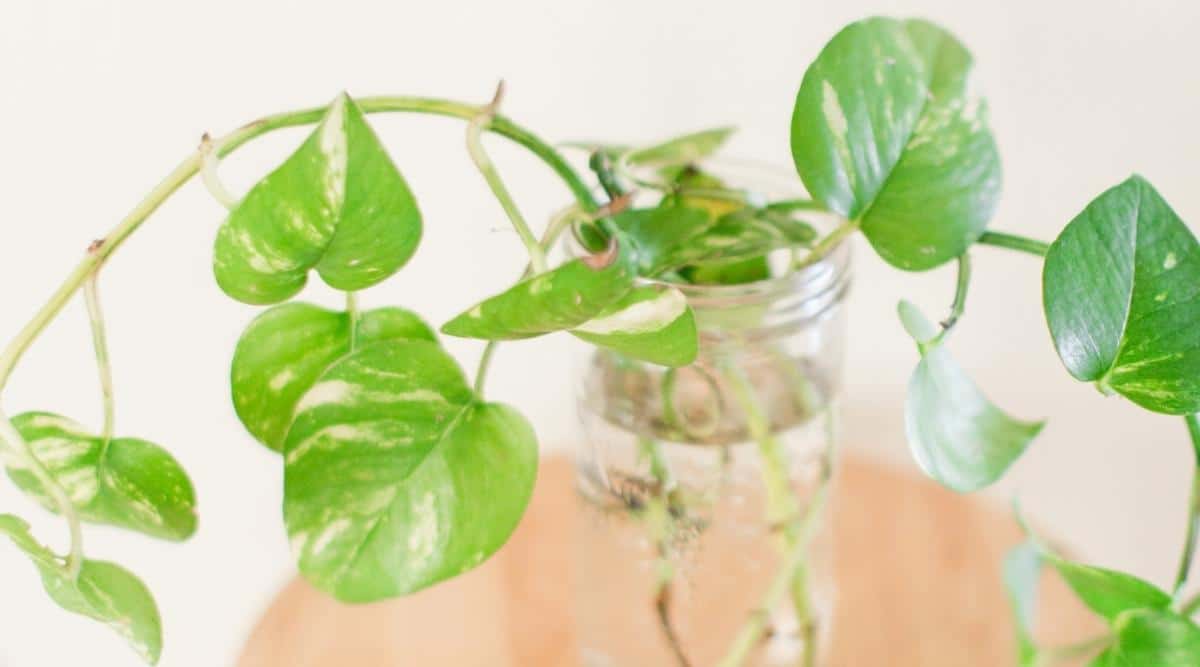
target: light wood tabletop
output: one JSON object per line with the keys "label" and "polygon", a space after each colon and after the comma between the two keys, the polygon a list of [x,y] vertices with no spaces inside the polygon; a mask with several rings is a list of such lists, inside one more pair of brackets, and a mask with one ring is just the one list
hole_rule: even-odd
{"label": "light wood tabletop", "polygon": [[[1015,665],[1011,615],[999,573],[1004,552],[1021,539],[1010,517],[974,499],[947,491],[907,471],[850,461],[841,467],[835,500],[835,541],[838,590],[831,663],[836,666],[981,667]],[[576,665],[570,610],[570,539],[577,512],[569,464],[561,459],[544,460],[531,508],[510,543],[490,561],[469,574],[405,599],[364,606],[343,606],[296,579],[282,591],[254,629],[238,667],[384,667],[407,666],[492,667],[552,667]],[[1039,633],[1047,640],[1065,642],[1090,636],[1099,626],[1052,576],[1044,579]]]}

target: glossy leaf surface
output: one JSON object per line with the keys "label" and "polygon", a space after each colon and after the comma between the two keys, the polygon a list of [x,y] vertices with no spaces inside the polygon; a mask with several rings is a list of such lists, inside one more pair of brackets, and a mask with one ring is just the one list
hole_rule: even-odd
{"label": "glossy leaf surface", "polygon": [[677,289],[651,286],[637,288],[598,316],[571,331],[578,337],[591,343],[611,349],[631,358],[671,367],[686,366],[694,361],[698,352],[698,337],[693,313],[687,304],[685,295]]}
{"label": "glossy leaf surface", "polygon": [[453,336],[491,340],[516,340],[575,328],[596,317],[631,291],[636,274],[636,253],[627,241],[616,248],[616,256],[607,266],[593,268],[583,259],[574,259],[556,268],[523,281],[505,291],[482,302],[442,326],[442,332]]}
{"label": "glossy leaf surface", "polygon": [[1193,667],[1200,664],[1200,629],[1191,621],[1169,611],[1142,609],[1127,612],[1118,617],[1114,625],[1115,642],[1103,654],[1092,663],[1093,667]]}
{"label": "glossy leaf surface", "polygon": [[62,561],[47,548],[33,538],[26,522],[12,515],[0,514],[0,534],[5,534],[33,561],[41,576],[44,587],[51,599],[64,609],[104,623],[125,638],[136,652],[149,664],[156,664],[161,656],[162,644],[161,621],[156,603],[147,588],[135,575],[113,563],[85,559],[76,580],[68,577]]}
{"label": "glossy leaf surface", "polygon": [[940,343],[933,341],[936,330],[910,303],[902,302],[900,306],[901,319],[921,349],[921,359],[909,382],[905,413],[906,435],[915,458],[926,474],[951,489],[962,492],[975,491],[996,481],[1023,452],[1043,426],[1043,422],[1027,422],[1014,419],[995,407],[958,365]]}
{"label": "glossy leaf surface", "polygon": [[[233,402],[239,417],[250,433],[266,446],[279,452],[282,448],[296,403],[330,365],[351,351],[351,325],[348,313],[328,310],[308,303],[289,303],[274,307],[254,319],[239,339],[232,363],[231,379]],[[405,309],[390,307],[361,313],[356,329],[356,347],[393,339],[415,339],[436,342],[435,334],[417,315]]]}
{"label": "glossy leaf surface", "polygon": [[792,117],[791,144],[795,165],[809,193],[831,211],[858,222],[879,255],[894,266],[912,271],[933,268],[958,256],[981,235],[993,213],[1001,188],[1001,166],[995,143],[987,123],[986,105],[971,87],[972,56],[951,34],[926,21],[871,18],[848,25],[826,45],[804,75]]}
{"label": "glossy leaf surface", "polygon": [[421,217],[409,188],[357,106],[347,95],[340,95],[332,104],[318,127],[295,153],[257,185],[237,204],[218,233],[214,251],[214,271],[218,283],[229,296],[250,304],[269,304],[284,301],[303,289],[309,271],[315,269],[326,283],[340,290],[359,290],[382,281],[403,266],[414,252],[421,236]]}
{"label": "glossy leaf surface", "polygon": [[1172,414],[1200,412],[1200,348],[1195,343],[1196,330],[1200,330],[1200,249],[1190,230],[1149,183],[1136,175],[1099,196],[1064,229],[1047,254],[1043,276],[1043,295],[1046,318],[1060,357],[1072,376],[1114,390],[1146,409]]}
{"label": "glossy leaf surface", "polygon": [[301,571],[314,585],[347,602],[368,602],[413,592],[473,568],[503,545],[517,524],[531,495],[537,464],[536,441],[531,427],[518,413],[504,405],[478,402],[454,360],[432,342],[405,340],[372,344],[336,362],[301,399],[285,447],[285,521]]}
{"label": "glossy leaf surface", "polygon": [[[29,412],[17,416],[11,421],[37,458],[68,495],[83,520],[117,526],[167,540],[184,540],[195,532],[197,525],[195,492],[186,472],[169,452],[150,442],[134,438],[113,438],[106,446],[104,439],[65,417],[45,412]],[[31,472],[15,461],[8,461],[8,474],[16,485],[52,512],[58,508]]]}

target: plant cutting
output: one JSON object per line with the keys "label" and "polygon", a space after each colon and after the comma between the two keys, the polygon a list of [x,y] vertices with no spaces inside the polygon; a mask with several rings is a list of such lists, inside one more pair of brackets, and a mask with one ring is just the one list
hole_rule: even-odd
{"label": "plant cutting", "polygon": [[[197,528],[197,490],[166,447],[119,432],[99,289],[103,266],[172,194],[196,176],[228,212],[215,237],[211,264],[219,290],[257,309],[231,356],[231,395],[238,417],[253,439],[278,453],[284,476],[283,523],[301,572],[314,586],[350,604],[411,594],[475,568],[503,545],[519,522],[535,483],[538,449],[534,429],[515,409],[486,398],[487,371],[500,343],[565,332],[597,348],[598,376],[655,403],[645,427],[631,430],[640,464],[616,484],[610,475],[589,500],[639,530],[655,548],[654,578],[637,602],[656,610],[655,637],[679,666],[694,663],[673,616],[686,546],[717,528],[711,517],[725,499],[690,487],[671,453],[678,442],[706,444],[717,470],[747,456],[761,477],[762,520],[775,563],[753,609],[738,619],[716,663],[724,667],[755,664],[818,665],[824,620],[813,602],[810,551],[831,478],[834,409],[825,377],[791,358],[780,342],[750,335],[770,313],[744,309],[719,322],[692,297],[699,288],[743,288],[821,274],[860,232],[879,256],[901,271],[922,271],[957,264],[952,306],[938,325],[904,302],[898,316],[920,354],[905,406],[907,439],[922,471],[953,490],[972,493],[997,481],[1042,431],[1042,422],[1016,419],[992,404],[949,354],[948,339],[966,310],[973,251],[978,245],[1027,253],[1042,261],[1043,307],[1056,350],[1070,375],[1148,410],[1183,417],[1200,467],[1200,357],[1192,333],[1199,322],[1200,258],[1195,237],[1151,184],[1136,175],[1100,194],[1050,244],[988,229],[1001,191],[1000,159],[983,100],[971,84],[973,57],[950,33],[926,21],[873,18],[852,23],[833,37],[803,74],[789,136],[796,173],[808,196],[778,198],[720,176],[711,159],[731,130],[699,131],[647,147],[585,145],[590,179],[557,148],[500,114],[503,88],[485,105],[426,98],[337,96],[329,105],[268,116],[200,144],[110,232],[90,245],[81,262],[0,354],[0,389],[48,324],[79,294],[89,315],[105,418],[95,429],[48,410],[0,417],[0,449],[11,483],[66,521],[65,547],[49,548],[22,517],[0,513],[0,531],[33,562],[52,601],[111,626],[151,665],[162,656],[163,627],[152,594],[134,574],[85,550],[83,523],[109,524],[165,540],[187,540]],[[420,247],[423,219],[414,194],[367,120],[377,112],[450,116],[464,121],[468,153],[525,247],[514,283],[436,328],[402,306],[361,309],[358,295],[401,270]],[[1180,569],[1167,589],[1119,572],[1072,562],[1035,535],[1011,554],[1004,569],[1015,607],[1022,665],[1049,665],[1083,656],[1101,666],[1200,664],[1199,598],[1184,596],[1200,522],[1200,504],[1193,490]],[[530,151],[562,180],[572,200],[536,235],[489,156],[482,137],[497,134]],[[1107,625],[1105,634],[1070,646],[1039,646],[1033,639],[1034,597],[1041,567],[1050,566]],[[243,195],[231,194],[218,175],[220,160],[273,129],[315,126],[296,151]],[[796,487],[785,429],[811,420],[823,433],[810,488]],[[440,335],[479,339],[485,351],[470,378],[440,344]],[[345,307],[337,312],[295,299],[310,283],[345,294]],[[730,340],[755,354],[752,369],[716,352]],[[763,646],[782,637],[794,648],[783,663],[763,653]]]}

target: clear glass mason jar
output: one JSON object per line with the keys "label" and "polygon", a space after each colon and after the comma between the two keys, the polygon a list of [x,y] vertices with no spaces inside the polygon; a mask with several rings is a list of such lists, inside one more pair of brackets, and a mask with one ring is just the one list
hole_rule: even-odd
{"label": "clear glass mason jar", "polygon": [[849,248],[843,244],[821,261],[781,277],[740,285],[678,285],[696,314],[701,352],[693,366],[673,370],[634,361],[607,350],[589,349],[577,395],[583,433],[576,451],[577,486],[584,510],[577,524],[575,571],[576,628],[585,667],[760,667],[821,665],[829,639],[834,597],[832,539],[828,502],[836,459],[836,418],[845,333],[844,297],[849,286]]}

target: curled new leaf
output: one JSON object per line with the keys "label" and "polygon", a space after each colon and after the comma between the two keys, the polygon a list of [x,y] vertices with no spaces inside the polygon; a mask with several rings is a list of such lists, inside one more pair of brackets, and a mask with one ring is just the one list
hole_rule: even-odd
{"label": "curled new leaf", "polygon": [[480,303],[454,318],[442,327],[442,332],[453,336],[491,340],[516,340],[574,328],[597,316],[631,291],[636,274],[636,256],[627,240],[614,247],[616,256],[605,259],[606,265],[596,268],[590,265],[590,259],[574,259],[554,269],[527,279],[503,292]]}
{"label": "curled new leaf", "polygon": [[921,359],[910,380],[905,410],[906,435],[914,456],[926,474],[951,489],[962,492],[975,491],[996,481],[1024,451],[1043,426],[1044,422],[1025,422],[1014,419],[993,406],[935,338],[936,329],[910,303],[902,302],[900,309],[902,321],[921,349]]}
{"label": "curled new leaf", "polygon": [[12,515],[0,514],[0,534],[6,534],[33,562],[39,571],[45,589],[50,597],[65,610],[92,618],[105,624],[123,636],[140,656],[149,664],[156,664],[161,656],[162,644],[161,622],[157,606],[148,589],[135,575],[113,563],[85,559],[76,578],[69,577],[63,563],[47,548],[33,538],[26,522]]}
{"label": "curled new leaf", "polygon": [[285,445],[285,520],[301,572],[316,586],[347,602],[367,602],[414,592],[477,566],[508,540],[531,496],[537,465],[536,441],[530,425],[510,407],[478,401],[453,359],[434,343],[415,340],[394,340],[369,345],[333,364],[300,400]]}
{"label": "curled new leaf", "polygon": [[791,145],[796,167],[809,193],[831,211],[857,222],[877,252],[889,263],[906,270],[926,270],[958,257],[984,232],[1000,193],[1001,169],[997,149],[987,124],[985,103],[973,92],[970,81],[973,64],[971,55],[951,34],[925,21],[872,18],[848,25],[826,45],[803,77],[792,118]]}
{"label": "curled new leaf", "polygon": [[1064,229],[1047,254],[1043,274],[1043,297],[1047,322],[1062,362],[1074,377],[1113,390],[1148,410],[1172,414],[1189,414],[1200,411],[1200,350],[1195,343],[1195,333],[1200,327],[1200,246],[1190,230],[1149,183],[1137,175],[1101,194]]}
{"label": "curled new leaf", "polygon": [[[332,311],[308,303],[289,303],[274,307],[254,319],[239,339],[232,363],[231,378],[233,402],[238,415],[247,430],[266,446],[279,452],[282,448],[296,403],[328,367],[352,350],[350,314]],[[392,339],[413,339],[437,342],[433,332],[415,313],[399,308],[390,307],[363,312],[354,328],[354,347]]]}
{"label": "curled new leaf", "polygon": [[[29,412],[17,416],[11,421],[49,474],[66,492],[81,518],[87,521],[117,526],[167,540],[185,540],[195,532],[197,525],[195,492],[187,474],[170,453],[155,444],[135,438],[114,438],[108,441],[65,417],[43,412]],[[8,461],[8,474],[17,486],[53,512],[58,507],[34,475],[17,461]]]}
{"label": "curled new leaf", "polygon": [[382,281],[403,266],[413,254],[421,236],[421,219],[414,198],[356,104],[343,94],[332,103],[318,127],[292,156],[258,184],[237,204],[218,233],[214,251],[214,271],[218,283],[229,296],[250,304],[280,303],[300,291],[314,268],[329,285],[340,290],[359,290]]}
{"label": "curled new leaf", "polygon": [[572,330],[573,334],[586,341],[617,351],[627,357],[671,367],[686,366],[694,361],[698,352],[698,338],[694,316],[684,295],[678,289],[667,287],[648,286],[635,289],[595,318]]}

